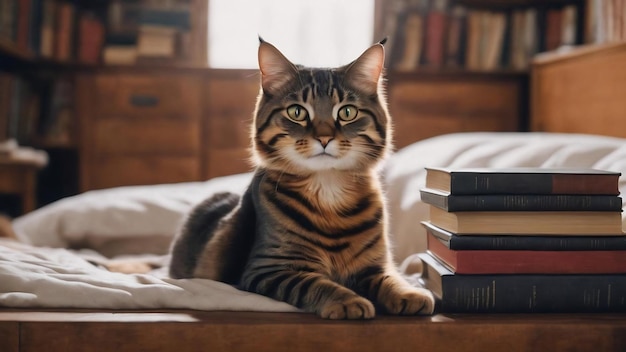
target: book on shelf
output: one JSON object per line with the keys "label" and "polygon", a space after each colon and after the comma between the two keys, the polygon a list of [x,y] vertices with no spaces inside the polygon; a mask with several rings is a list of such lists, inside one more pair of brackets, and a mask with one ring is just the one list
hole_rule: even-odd
{"label": "book on shelf", "polygon": [[574,5],[568,5],[563,8],[562,12],[562,22],[561,41],[561,45],[575,45],[577,41],[577,34],[578,8]]}
{"label": "book on shelf", "polygon": [[138,56],[172,58],[176,56],[177,52],[177,32],[175,28],[164,26],[141,25],[139,31],[137,46],[137,50]]}
{"label": "book on shelf", "polygon": [[56,25],[54,32],[54,59],[60,61],[68,61],[73,59],[73,55],[72,49],[74,45],[73,41],[74,37],[74,24],[75,10],[74,5],[66,2],[57,2]]}
{"label": "book on shelf", "polygon": [[489,70],[497,69],[500,65],[504,44],[506,28],[506,14],[503,12],[493,12],[491,13],[487,13],[487,17],[485,18],[486,26],[484,29],[486,33],[483,35],[485,39],[484,49],[482,50],[481,61],[480,65],[482,69]]}
{"label": "book on shelf", "polygon": [[108,65],[134,65],[137,61],[138,51],[136,46],[132,45],[106,45],[103,50],[103,62]]}
{"label": "book on shelf", "polygon": [[448,22],[449,22],[445,50],[445,65],[449,67],[463,67],[465,62],[464,57],[466,42],[466,31],[467,11],[464,6],[454,6],[451,10]]}
{"label": "book on shelf", "polygon": [[[41,58],[64,62],[72,61],[77,58],[84,40],[80,37],[86,36],[83,32],[82,18],[90,13],[94,13],[104,6],[103,2],[94,3],[85,1],[49,0],[5,0],[0,3],[0,35],[3,39],[3,46],[13,49],[14,54],[26,60]],[[91,16],[93,21],[97,22],[103,27],[102,20],[96,16]],[[4,9],[11,10],[5,13]],[[88,34],[93,36],[93,31]]]}
{"label": "book on shelf", "polygon": [[0,142],[8,139],[11,137],[9,131],[9,120],[11,108],[11,98],[12,88],[14,76],[8,73],[0,71]]}
{"label": "book on shelf", "polygon": [[544,49],[546,51],[552,51],[557,49],[560,47],[562,39],[563,19],[563,13],[561,9],[554,8],[546,10],[545,19],[545,26]]}
{"label": "book on shelf", "polygon": [[438,227],[427,221],[420,222],[425,228],[427,233],[439,239],[442,244],[453,250],[523,250],[546,251],[583,251],[594,250],[598,251],[603,250],[626,250],[626,234],[614,236],[582,235],[574,236],[566,234],[546,236],[528,235],[522,234],[514,236],[494,234],[490,235],[476,234],[472,234],[458,235]]}
{"label": "book on shelf", "polygon": [[42,0],[41,16],[42,16],[40,28],[40,43],[39,52],[40,56],[47,58],[53,58],[54,56],[55,39],[56,17],[57,10],[56,8],[57,4],[55,0]]}
{"label": "book on shelf", "polygon": [[158,2],[153,1],[145,2],[118,2],[110,3],[108,15],[108,28],[105,46],[103,53],[103,60],[105,64],[130,65],[140,63],[153,63],[168,64],[175,60],[182,60],[191,58],[192,39],[190,34],[191,26],[191,7],[189,2],[172,1]]}
{"label": "book on shelf", "polygon": [[431,7],[426,16],[425,26],[424,47],[424,65],[431,67],[441,67],[444,62],[444,55],[445,41],[448,24],[448,0],[433,0]]}
{"label": "book on shelf", "polygon": [[484,194],[454,195],[449,192],[423,187],[420,191],[421,200],[426,203],[450,212],[465,211],[620,211],[622,207],[622,198],[614,195],[581,195],[545,194]]}
{"label": "book on shelf", "polygon": [[17,25],[17,19],[15,14],[18,10],[18,4],[15,0],[8,1],[4,0],[0,2],[0,40],[9,42],[15,40],[15,29]]}
{"label": "book on shelf", "polygon": [[618,250],[558,251],[516,250],[452,250],[446,244],[431,233],[427,233],[427,251],[438,259],[456,274],[618,274],[626,274],[626,250]]}
{"label": "book on shelf", "polygon": [[139,10],[139,17],[138,21],[139,25],[165,26],[168,27],[175,28],[182,31],[186,31],[191,28],[190,15],[190,8],[186,6],[168,7],[170,6],[161,7],[163,6],[141,6]]}
{"label": "book on shelf", "polygon": [[437,311],[445,313],[579,313],[626,312],[626,274],[471,274],[456,274],[428,253],[421,253],[417,255],[423,263],[422,284],[433,292],[437,299]]}
{"label": "book on shelf", "polygon": [[33,0],[19,0],[17,3],[17,21],[15,39],[16,45],[22,50],[30,50],[30,34],[29,34],[32,18],[34,14],[35,10],[33,7]]}
{"label": "book on shelf", "polygon": [[89,64],[97,64],[100,62],[102,50],[104,45],[105,30],[103,23],[94,15],[90,13],[86,13],[79,19],[78,28],[78,39],[77,58],[79,62]]}
{"label": "book on shelf", "polygon": [[600,44],[609,42],[622,41],[626,40],[626,7],[622,0],[586,0],[584,5],[585,11],[585,41],[588,43]]}
{"label": "book on shelf", "polygon": [[526,23],[525,19],[526,11],[519,9],[512,11],[510,18],[511,23],[510,23],[509,46],[509,66],[514,69],[525,69],[528,65],[529,58],[526,55],[524,36]]}
{"label": "book on shelf", "polygon": [[458,168],[460,169],[427,167],[426,183],[425,187],[449,192],[453,194],[566,194],[573,195],[577,194],[594,195],[619,195],[619,178],[622,173],[603,170],[588,169],[538,168]]}
{"label": "book on shelf", "polygon": [[430,221],[433,225],[438,226],[446,230],[460,235],[465,234],[490,234],[517,235],[521,234],[538,235],[559,235],[563,234],[574,235],[586,235],[590,234],[601,235],[623,235],[621,212],[616,211],[608,212],[586,211],[553,211],[549,212],[541,211],[483,211],[461,212],[449,212],[429,204]]}
{"label": "book on shelf", "polygon": [[465,62],[465,68],[472,70],[476,70],[480,69],[480,60],[482,37],[483,37],[482,26],[484,11],[470,10],[467,15],[466,26],[467,24],[466,32],[467,39],[466,43]]}
{"label": "book on shelf", "polygon": [[402,55],[396,65],[396,69],[403,71],[410,71],[416,69],[419,65],[422,53],[423,42],[424,14],[417,11],[413,11],[408,14],[404,24],[404,39]]}

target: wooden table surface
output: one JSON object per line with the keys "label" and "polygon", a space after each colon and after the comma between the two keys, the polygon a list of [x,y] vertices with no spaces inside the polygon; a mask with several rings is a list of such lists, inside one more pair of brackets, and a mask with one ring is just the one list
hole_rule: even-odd
{"label": "wooden table surface", "polygon": [[166,311],[126,311],[94,312],[82,310],[56,311],[4,310],[0,311],[0,352],[29,351],[292,351],[508,351],[626,351],[626,314],[567,314],[483,315],[460,315],[441,314],[430,317],[402,317],[380,316],[368,321],[333,321],[323,320],[311,314],[293,313]]}

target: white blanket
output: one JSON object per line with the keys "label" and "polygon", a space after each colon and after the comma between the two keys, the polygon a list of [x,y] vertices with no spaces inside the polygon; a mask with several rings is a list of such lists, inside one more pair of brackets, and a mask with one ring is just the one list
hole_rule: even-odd
{"label": "white blanket", "polygon": [[167,278],[163,271],[157,271],[150,274],[125,274],[110,272],[93,264],[88,259],[102,260],[97,254],[76,252],[58,248],[34,247],[6,240],[0,242],[0,306],[25,308],[44,307],[71,308],[124,309],[149,309],[172,308],[207,310],[260,311],[290,312],[297,311],[294,307],[259,295],[238,290],[229,285],[210,280],[196,279],[178,280]]}
{"label": "white blanket", "polygon": [[[15,220],[14,225],[18,235],[25,244],[20,245],[9,242],[0,242],[0,306],[17,307],[128,309],[161,308],[183,308],[208,310],[296,311],[293,307],[256,295],[239,291],[227,285],[206,280],[174,280],[166,277],[163,270],[141,275],[128,275],[110,272],[90,263],[106,261],[100,254],[88,251],[73,251],[65,248],[85,246],[109,255],[137,254],[141,248],[146,253],[165,254],[171,240],[188,211],[201,200],[218,191],[242,192],[251,178],[251,174],[240,174],[203,182],[150,186],[125,187],[89,192],[54,203]],[[467,133],[442,136],[416,143],[400,151],[390,159],[384,171],[385,182],[391,221],[390,226],[396,262],[425,249],[425,234],[418,222],[427,219],[427,206],[420,201],[419,192],[425,181],[424,166],[493,167],[540,166],[545,167],[587,167],[617,171],[626,176],[626,140],[599,136],[532,133]],[[620,191],[626,193],[626,177],[621,176]]]}

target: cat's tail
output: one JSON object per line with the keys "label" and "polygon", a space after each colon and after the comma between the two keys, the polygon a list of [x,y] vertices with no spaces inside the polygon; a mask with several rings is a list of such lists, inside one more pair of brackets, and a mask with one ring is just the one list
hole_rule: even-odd
{"label": "cat's tail", "polygon": [[227,192],[215,194],[196,206],[188,217],[181,231],[173,243],[171,251],[172,255],[169,272],[169,275],[173,278],[191,278],[195,269],[200,256],[207,243],[209,242],[219,225],[221,219],[231,212],[238,204],[240,199],[239,195]]}
{"label": "cat's tail", "polygon": [[6,215],[2,214],[0,214],[0,238],[9,238],[14,240],[18,240],[18,238],[13,228],[12,223],[12,219]]}

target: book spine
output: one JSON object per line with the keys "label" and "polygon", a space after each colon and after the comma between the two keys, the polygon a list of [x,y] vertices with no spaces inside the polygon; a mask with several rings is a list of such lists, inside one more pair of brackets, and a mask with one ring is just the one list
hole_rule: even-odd
{"label": "book spine", "polygon": [[449,240],[449,248],[456,250],[559,250],[579,251],[596,250],[626,250],[626,237],[622,236],[614,237],[582,237],[516,236],[455,236]]}
{"label": "book spine", "polygon": [[456,172],[451,174],[451,188],[450,193],[459,195],[464,194],[563,194],[576,195],[580,194],[589,195],[619,195],[616,179],[620,176],[616,175],[578,175],[539,173],[520,174],[504,174],[470,173]]}
{"label": "book spine", "polygon": [[626,312],[626,275],[457,275],[444,277],[441,307],[441,312],[474,313],[585,313],[608,312]]}
{"label": "book spine", "polygon": [[463,67],[464,63],[464,58],[467,26],[466,19],[466,9],[462,6],[456,6],[452,9],[449,23],[445,51],[445,65],[449,67]]}
{"label": "book spine", "polygon": [[[447,208],[441,208],[451,212],[460,211],[621,211],[622,207],[622,201],[621,197],[611,196],[539,195],[469,195],[467,196],[450,196],[447,201]],[[421,197],[423,201],[428,203],[430,198]],[[440,207],[441,201],[436,204],[431,204]]]}
{"label": "book spine", "polygon": [[408,71],[416,69],[420,63],[423,41],[422,42],[424,22],[423,14],[418,12],[414,12],[409,14],[407,18],[406,18],[404,34],[405,38],[404,43],[404,51],[402,56],[396,67],[399,70]]}
{"label": "book spine", "polygon": [[32,0],[19,0],[18,4],[17,31],[16,38],[17,45],[20,49],[25,50],[30,50],[29,43],[30,20],[31,14]]}
{"label": "book spine", "polygon": [[500,236],[496,235],[467,235],[459,236],[436,227],[428,222],[422,222],[426,232],[438,238],[445,245],[449,248],[455,250],[552,250],[556,251],[561,250],[577,251],[600,250],[626,250],[626,236],[516,236],[504,235]]}
{"label": "book spine", "polygon": [[[434,272],[443,272],[447,270],[426,254],[420,254],[428,272],[425,276],[424,283],[426,287],[432,289],[439,298],[438,311],[444,313],[586,313],[609,312],[626,312],[626,275],[621,274],[605,275],[485,275],[460,275],[444,274],[438,280]],[[435,282],[440,279],[440,288]]]}
{"label": "book spine", "polygon": [[434,0],[433,8],[428,13],[426,19],[425,48],[424,57],[425,65],[433,67],[439,67],[443,65],[444,61],[444,49],[448,18],[447,11],[447,0]]}
{"label": "book spine", "polygon": [[457,274],[626,274],[626,251],[543,251],[521,250],[452,250],[432,235],[428,235],[427,246],[429,252],[446,264]]}

